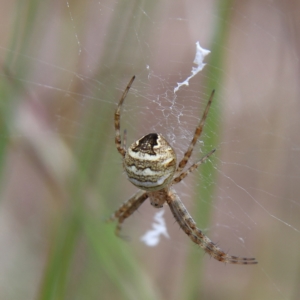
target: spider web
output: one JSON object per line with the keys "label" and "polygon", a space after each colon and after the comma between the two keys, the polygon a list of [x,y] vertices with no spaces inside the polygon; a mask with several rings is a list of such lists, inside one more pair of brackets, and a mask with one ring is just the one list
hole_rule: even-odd
{"label": "spider web", "polygon": [[[300,294],[298,285],[300,233],[300,168],[299,159],[300,141],[298,130],[300,125],[299,78],[299,26],[296,20],[300,5],[292,1],[284,5],[273,1],[230,2],[227,6],[209,1],[166,1],[155,3],[87,0],[81,3],[74,1],[45,2],[36,7],[36,16],[31,29],[28,15],[17,14],[23,8],[9,1],[3,7],[20,22],[10,33],[3,25],[0,47],[3,83],[10,92],[3,118],[7,130],[2,135],[3,143],[9,138],[14,147],[9,147],[7,162],[2,176],[5,180],[1,218],[2,231],[0,240],[11,259],[0,257],[5,269],[14,274],[8,261],[21,263],[21,272],[33,268],[29,277],[33,279],[39,276],[27,245],[21,255],[16,249],[25,241],[12,242],[9,237],[14,233],[20,236],[25,227],[27,236],[40,246],[34,235],[41,236],[37,224],[47,231],[53,215],[62,209],[64,200],[41,204],[39,199],[52,198],[47,188],[53,185],[52,178],[64,186],[73,172],[81,167],[76,157],[89,157],[91,166],[87,206],[98,207],[98,216],[103,216],[116,208],[137,190],[127,181],[114,144],[113,115],[116,104],[132,75],[137,75],[124,104],[121,117],[121,128],[127,130],[127,146],[149,132],[161,132],[174,148],[179,161],[188,145],[213,87],[217,91],[202,135],[189,162],[194,162],[213,148],[217,149],[215,156],[177,186],[176,190],[201,229],[225,251],[233,255],[258,258],[259,264],[253,267],[226,266],[205,258],[204,274],[205,294],[219,298],[228,286],[228,299],[236,299],[252,290],[260,291],[248,295],[248,299],[296,299]],[[202,253],[180,230],[166,207],[164,217],[170,240],[163,237],[157,248],[145,247],[139,239],[152,226],[155,210],[146,202],[125,224],[124,231],[133,239],[129,246],[136,250],[151,278],[165,277],[160,267],[171,268],[164,260],[168,254],[179,264],[173,267],[173,276],[161,281],[161,286],[181,282],[180,274],[187,252],[201,257]],[[207,66],[174,94],[174,88],[191,75],[197,41],[212,53],[204,59]],[[225,39],[220,38],[218,24],[226,26]],[[4,289],[0,297],[8,299],[11,292]],[[216,49],[221,49],[222,58],[214,57]],[[166,297],[171,298],[172,288],[165,290]],[[208,213],[198,211],[198,205],[205,208]],[[21,288],[32,293],[25,283]],[[5,275],[1,274],[0,282],[5,283]],[[32,1],[24,1],[27,10]],[[27,24],[28,32],[20,24]],[[10,22],[4,15],[3,22]],[[30,258],[24,262],[21,256]]]}

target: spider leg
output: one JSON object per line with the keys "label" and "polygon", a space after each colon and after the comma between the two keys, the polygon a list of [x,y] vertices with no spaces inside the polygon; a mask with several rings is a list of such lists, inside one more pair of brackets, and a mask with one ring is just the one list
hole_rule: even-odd
{"label": "spider leg", "polygon": [[214,149],[212,150],[198,161],[191,166],[184,172],[179,175],[173,179],[172,184],[174,184],[178,183],[184,179],[189,173],[193,172],[196,168],[207,160],[216,150],[217,149]]}
{"label": "spider leg", "polygon": [[126,149],[127,137],[127,130],[125,129],[123,133],[123,149]]}
{"label": "spider leg", "polygon": [[201,230],[197,227],[195,222],[175,192],[170,190],[167,198],[167,202],[176,220],[179,224],[183,231],[189,236],[191,240],[202,248],[207,253],[215,259],[222,262],[234,264],[257,264],[256,258],[248,258],[233,256],[227,254],[207,237]]}
{"label": "spider leg", "polygon": [[194,135],[192,140],[187,150],[184,155],[183,159],[180,162],[177,168],[176,172],[177,174],[182,172],[192,154],[193,150],[194,147],[196,143],[202,132],[209,110],[210,107],[212,102],[215,90],[213,90],[210,97],[202,117],[197,127],[196,127]]}
{"label": "spider leg", "polygon": [[122,96],[115,111],[114,119],[115,127],[115,141],[116,147],[120,154],[125,158],[126,150],[123,146],[121,141],[120,130],[120,113],[122,105],[134,80],[135,78],[135,76],[134,75],[131,79],[122,95]]}
{"label": "spider leg", "polygon": [[112,214],[112,216],[106,221],[113,221],[117,219],[118,221],[115,233],[116,233],[117,236],[121,237],[120,234],[122,224],[126,218],[127,218],[135,212],[142,204],[148,197],[147,193],[144,191],[139,191],[132,197],[124,203],[122,205],[116,212]]}

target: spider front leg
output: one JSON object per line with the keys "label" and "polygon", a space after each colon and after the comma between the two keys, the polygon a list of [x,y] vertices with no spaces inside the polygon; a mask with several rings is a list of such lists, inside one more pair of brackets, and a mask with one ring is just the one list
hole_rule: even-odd
{"label": "spider front leg", "polygon": [[110,218],[106,221],[113,221],[117,219],[118,221],[117,227],[115,232],[117,236],[121,237],[120,233],[123,221],[135,212],[142,204],[148,197],[147,193],[143,191],[139,191],[131,198],[124,203],[122,205],[116,212],[112,214]]}
{"label": "spider front leg", "polygon": [[191,240],[202,248],[207,253],[215,259],[222,262],[234,264],[257,264],[256,258],[248,258],[233,256],[227,254],[207,237],[196,225],[195,221],[194,221],[182,202],[174,191],[170,190],[167,198],[167,202],[176,220],[185,233],[189,236]]}

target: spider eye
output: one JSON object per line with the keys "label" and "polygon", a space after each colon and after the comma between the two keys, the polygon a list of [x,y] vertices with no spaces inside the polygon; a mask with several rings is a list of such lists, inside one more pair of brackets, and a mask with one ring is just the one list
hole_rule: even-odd
{"label": "spider eye", "polygon": [[161,208],[164,206],[160,204],[159,203],[150,201],[150,204],[156,208]]}
{"label": "spider eye", "polygon": [[151,133],[138,140],[130,146],[125,156],[124,163],[124,167],[130,181],[139,188],[150,191],[160,190],[168,185],[173,178],[176,168],[176,155],[173,149],[163,136],[161,134]]}

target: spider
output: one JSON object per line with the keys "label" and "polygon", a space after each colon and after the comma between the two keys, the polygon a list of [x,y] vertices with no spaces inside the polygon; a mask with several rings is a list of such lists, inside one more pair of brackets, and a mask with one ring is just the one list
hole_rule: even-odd
{"label": "spider", "polygon": [[115,134],[115,144],[118,151],[121,155],[123,159],[123,166],[130,182],[140,189],[136,194],[124,203],[121,206],[109,219],[109,221],[117,220],[116,235],[120,236],[121,227],[124,220],[133,214],[144,202],[148,197],[152,206],[159,208],[163,207],[165,202],[169,205],[171,212],[181,228],[190,238],[193,242],[201,247],[207,253],[215,259],[224,263],[239,264],[257,264],[256,258],[249,258],[233,256],[227,254],[207,237],[197,226],[195,222],[176,193],[172,188],[172,185],[179,183],[199,166],[207,160],[216,150],[212,150],[198,161],[190,166],[186,171],[183,171],[191,156],[195,145],[202,132],[208,112],[212,102],[214,94],[214,89],[212,92],[202,117],[196,129],[192,140],[181,161],[177,164],[176,154],[174,150],[164,137],[160,134],[156,133],[151,133],[142,137],[135,142],[126,150],[126,130],[122,142],[120,132],[120,123],[121,107],[136,76],[133,76],[122,95],[114,114]]}

